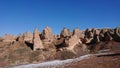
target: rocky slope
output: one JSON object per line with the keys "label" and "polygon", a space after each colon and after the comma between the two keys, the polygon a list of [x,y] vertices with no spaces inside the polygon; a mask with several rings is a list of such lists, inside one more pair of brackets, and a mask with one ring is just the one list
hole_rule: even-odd
{"label": "rocky slope", "polygon": [[11,67],[8,68],[111,68],[116,67],[114,68],[119,68],[120,66],[119,61],[120,63],[120,58],[118,54],[114,53],[101,53],[97,54],[89,54],[82,56],[81,56],[77,58],[71,59],[61,60],[57,60],[45,62],[41,63],[33,64],[20,65]]}
{"label": "rocky slope", "polygon": [[[91,29],[87,29],[84,31],[80,30],[76,28],[75,28],[72,33],[69,29],[63,28],[63,29],[60,34],[57,35],[53,34],[52,29],[49,27],[47,27],[40,33],[38,29],[35,29],[33,33],[27,32],[24,33],[17,36],[7,34],[1,37],[0,38],[0,67],[9,66],[7,67],[11,66],[24,64],[35,63],[39,63],[47,61],[56,60],[62,60],[76,58],[86,54],[96,53],[107,52],[113,52],[119,55],[116,56],[119,57],[120,51],[120,27],[114,28],[115,29],[109,28],[98,29],[96,28]],[[76,66],[79,64],[79,63],[75,63]],[[74,67],[72,68],[76,67],[73,65]],[[65,66],[68,67],[70,66]],[[80,63],[81,64],[81,61]]]}

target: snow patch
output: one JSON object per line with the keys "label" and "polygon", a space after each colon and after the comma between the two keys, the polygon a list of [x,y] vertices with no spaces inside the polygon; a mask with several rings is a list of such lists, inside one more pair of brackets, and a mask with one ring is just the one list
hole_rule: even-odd
{"label": "snow patch", "polygon": [[89,58],[92,54],[88,54],[88,55],[81,56],[77,58],[71,59],[61,60],[57,60],[45,62],[36,64],[30,64],[17,66],[11,67],[12,68],[35,68],[42,67],[47,68],[51,67],[54,68],[61,66],[61,67],[67,64],[69,64],[73,62],[77,62],[82,60],[85,59]]}

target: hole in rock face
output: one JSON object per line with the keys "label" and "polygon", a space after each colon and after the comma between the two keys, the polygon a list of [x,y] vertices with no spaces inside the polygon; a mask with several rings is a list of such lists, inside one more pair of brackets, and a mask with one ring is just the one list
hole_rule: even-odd
{"label": "hole in rock face", "polygon": [[38,50],[40,50],[40,48],[35,49]]}
{"label": "hole in rock face", "polygon": [[29,48],[30,47],[33,51],[33,44],[29,42],[25,41],[25,42]]}

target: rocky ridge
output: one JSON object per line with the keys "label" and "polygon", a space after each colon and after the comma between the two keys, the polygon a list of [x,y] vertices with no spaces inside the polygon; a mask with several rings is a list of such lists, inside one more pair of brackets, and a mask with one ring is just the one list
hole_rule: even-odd
{"label": "rocky ridge", "polygon": [[[26,31],[23,35],[21,34],[17,36],[15,36],[7,34],[1,37],[0,38],[0,52],[1,50],[0,59],[0,63],[3,63],[7,65],[15,65],[23,63],[21,62],[30,63],[35,63],[49,60],[58,59],[64,59],[73,58],[82,55],[90,53],[96,53],[97,51],[107,49],[114,50],[118,49],[118,51],[120,47],[119,45],[115,43],[116,45],[117,46],[110,45],[109,43],[109,46],[107,45],[106,44],[111,41],[111,42],[116,42],[120,43],[120,27],[114,28],[115,29],[110,28],[96,29],[98,28],[87,29],[84,31],[77,28],[74,29],[72,33],[69,29],[63,28],[63,29],[60,34],[57,35],[53,34],[52,30],[51,28],[47,26],[44,30],[40,33],[38,29],[35,29],[33,33],[27,32]],[[24,57],[26,60],[20,57],[18,58],[19,55],[25,56],[27,57]],[[15,61],[11,60],[14,58],[17,57]],[[18,53],[15,53],[16,52]],[[11,57],[12,56],[12,59]]]}

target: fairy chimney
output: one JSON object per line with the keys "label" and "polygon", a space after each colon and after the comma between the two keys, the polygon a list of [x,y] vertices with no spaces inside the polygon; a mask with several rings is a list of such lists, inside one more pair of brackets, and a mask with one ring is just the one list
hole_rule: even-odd
{"label": "fairy chimney", "polygon": [[32,42],[33,38],[33,34],[31,34],[31,33],[27,31],[28,32],[25,32],[23,36],[25,42],[26,41]]}
{"label": "fairy chimney", "polygon": [[72,34],[69,29],[63,28],[63,29],[60,35],[62,37],[67,37],[72,35]]}
{"label": "fairy chimney", "polygon": [[33,35],[33,41],[34,51],[37,50],[45,48],[44,47],[42,42],[40,38],[38,29],[35,29]]}
{"label": "fairy chimney", "polygon": [[51,28],[47,26],[43,31],[41,34],[41,39],[47,42],[52,42],[54,38],[53,32],[52,32]]}

